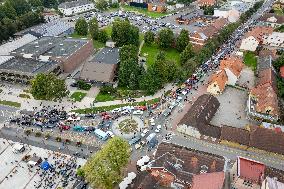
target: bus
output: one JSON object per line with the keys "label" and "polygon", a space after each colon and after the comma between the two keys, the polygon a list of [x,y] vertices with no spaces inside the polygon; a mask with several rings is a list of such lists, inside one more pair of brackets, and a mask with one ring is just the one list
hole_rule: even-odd
{"label": "bus", "polygon": [[108,137],[107,133],[103,131],[100,129],[96,129],[94,132],[95,135],[102,140],[104,140],[104,141],[108,139]]}

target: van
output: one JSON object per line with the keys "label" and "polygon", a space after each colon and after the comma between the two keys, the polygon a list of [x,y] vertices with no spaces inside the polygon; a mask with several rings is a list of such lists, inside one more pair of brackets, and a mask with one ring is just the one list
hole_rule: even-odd
{"label": "van", "polygon": [[96,129],[94,132],[95,135],[102,140],[104,140],[104,141],[108,139],[108,134],[105,132],[99,129]]}

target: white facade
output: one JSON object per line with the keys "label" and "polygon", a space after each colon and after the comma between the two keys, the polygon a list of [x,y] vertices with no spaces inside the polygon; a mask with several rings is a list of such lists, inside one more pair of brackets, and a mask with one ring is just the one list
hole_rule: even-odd
{"label": "white facade", "polygon": [[238,76],[234,75],[234,74],[230,69],[226,68],[225,67],[225,71],[228,79],[226,84],[231,85],[235,85],[238,79]]}
{"label": "white facade", "polygon": [[240,16],[240,12],[238,10],[234,9],[231,10],[227,9],[229,10],[225,9],[215,9],[214,12],[214,16],[219,17],[225,18],[228,19],[229,22],[232,23],[238,21],[238,20]]}
{"label": "white facade", "polygon": [[95,7],[94,3],[88,1],[84,2],[80,2],[79,0],[77,4],[77,1],[72,1],[74,2],[67,2],[62,4],[58,6],[59,11],[63,13],[65,16],[69,16],[80,13],[89,11],[94,9]]}
{"label": "white facade", "polygon": [[179,125],[177,128],[177,131],[184,134],[200,139],[201,135],[199,131],[195,128],[190,126],[188,126],[184,124],[183,125]]}
{"label": "white facade", "polygon": [[240,50],[250,51],[254,52],[257,48],[259,44],[259,42],[252,36],[250,36],[242,40],[240,48]]}
{"label": "white facade", "polygon": [[284,46],[284,33],[276,32],[274,32],[270,35],[265,37],[263,42],[264,44],[265,45],[273,47],[279,47],[283,48]]}

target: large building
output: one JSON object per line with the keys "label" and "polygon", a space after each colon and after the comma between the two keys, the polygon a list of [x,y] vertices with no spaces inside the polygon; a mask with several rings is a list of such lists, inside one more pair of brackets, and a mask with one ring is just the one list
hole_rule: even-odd
{"label": "large building", "polygon": [[131,188],[140,189],[167,188],[175,188],[198,189],[222,189],[224,186],[225,174],[226,166],[224,157],[215,155],[200,151],[195,150],[169,143],[160,143],[155,153],[154,159],[148,164],[147,172],[141,172],[141,178],[137,179]]}
{"label": "large building", "polygon": [[58,7],[58,10],[66,16],[69,16],[80,13],[92,10],[96,7],[95,6],[93,2],[88,0],[77,0],[79,1],[74,1],[61,3]]}
{"label": "large building", "polygon": [[106,47],[101,50],[89,60],[85,62],[80,73],[80,79],[98,83],[99,84],[113,84],[115,79],[116,74],[119,61],[119,49],[117,48]]}
{"label": "large building", "polygon": [[48,60],[41,57],[40,56],[38,60],[20,57],[8,56],[0,56],[0,77],[2,81],[13,82],[28,84],[31,78],[32,79],[36,74],[41,73],[49,73],[51,72],[55,74],[59,74],[61,72],[62,68],[61,69],[61,64],[56,61],[52,60]]}
{"label": "large building", "polygon": [[93,44],[91,40],[82,39],[78,39],[59,37],[42,37],[17,49],[10,53],[13,56],[18,56],[26,58],[37,59],[41,56],[49,59],[59,61],[62,65],[62,71],[66,73],[70,73],[85,61],[93,52]]}

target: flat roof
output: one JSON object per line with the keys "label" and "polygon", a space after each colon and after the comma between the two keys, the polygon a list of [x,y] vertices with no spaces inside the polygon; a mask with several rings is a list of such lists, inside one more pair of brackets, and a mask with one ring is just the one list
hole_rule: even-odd
{"label": "flat roof", "polygon": [[88,42],[88,40],[82,39],[77,39],[61,37],[42,37],[35,41],[29,43],[17,49],[10,54],[12,55],[16,55],[21,56],[24,54],[30,54],[34,57],[37,57],[41,55],[55,57],[67,57],[83,46]]}
{"label": "flat roof", "polygon": [[47,71],[58,64],[58,62],[54,61],[41,61],[33,59],[24,58],[20,57],[14,57],[3,63],[0,66],[0,70],[6,70],[6,72],[7,72],[26,73],[34,75],[34,74],[43,73],[47,72]]}
{"label": "flat roof", "polygon": [[106,47],[104,48],[98,52],[90,62],[98,63],[113,64],[117,64],[119,61],[119,50],[118,48],[114,48]]}
{"label": "flat roof", "polygon": [[58,8],[66,9],[69,8],[80,6],[90,4],[92,4],[92,2],[88,0],[80,0],[76,1],[66,2],[59,4]]}

